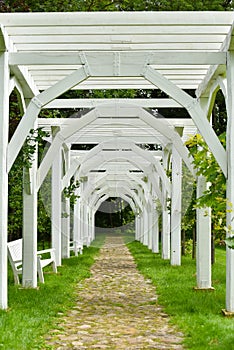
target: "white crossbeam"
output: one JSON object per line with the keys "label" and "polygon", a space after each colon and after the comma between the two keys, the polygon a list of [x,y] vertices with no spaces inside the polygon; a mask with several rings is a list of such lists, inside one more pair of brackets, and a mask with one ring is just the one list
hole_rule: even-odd
{"label": "white crossbeam", "polygon": [[153,83],[170,96],[180,103],[187,109],[204,139],[208,145],[211,151],[214,155],[223,172],[226,177],[227,175],[227,158],[226,153],[218,138],[207,119],[203,111],[200,107],[196,100],[195,100],[185,92],[179,88],[159,73],[150,67],[147,67],[144,74],[145,78]]}
{"label": "white crossbeam", "polygon": [[57,133],[52,143],[39,167],[37,177],[37,181],[38,189],[39,189],[45,178],[45,177],[49,170],[52,164],[55,155],[59,148],[64,142],[64,141],[74,133],[80,130],[85,126],[96,119],[97,117],[94,113],[90,113],[85,116],[77,121],[77,125],[75,126],[69,126],[63,130]]}
{"label": "white crossbeam", "polygon": [[84,68],[82,67],[64,79],[40,94],[36,97],[32,99],[14,134],[13,135],[8,148],[8,170],[9,172],[24,142],[29,132],[33,127],[35,121],[40,111],[41,107],[52,100],[87,78],[87,75]]}

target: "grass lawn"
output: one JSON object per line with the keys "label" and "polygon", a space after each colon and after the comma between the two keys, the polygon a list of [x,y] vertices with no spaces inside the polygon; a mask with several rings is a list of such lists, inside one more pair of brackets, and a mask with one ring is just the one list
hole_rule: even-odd
{"label": "grass lawn", "polygon": [[[162,260],[158,254],[153,254],[144,246],[138,242],[134,242],[128,237],[128,246],[135,259],[140,271],[155,284],[160,303],[169,315],[172,323],[177,325],[184,334],[185,338],[184,344],[185,349],[204,350],[209,349],[234,350],[234,318],[226,318],[221,314],[221,309],[225,308],[225,251],[221,249],[216,249],[216,262],[213,268],[213,292],[203,291],[193,291],[196,284],[195,270],[196,271],[195,261],[188,257],[182,257],[182,267],[171,267],[169,261]],[[85,248],[83,255],[63,260],[63,266],[58,268],[58,274],[45,273],[45,284],[40,284],[38,290],[22,289],[13,285],[13,273],[9,269],[9,311],[0,311],[0,349],[9,350],[27,350],[46,349],[43,338],[47,332],[55,327],[58,328],[59,317],[74,305],[76,301],[75,287],[78,282],[90,276],[90,269],[104,239],[104,235],[99,235],[90,248]]]}
{"label": "grass lawn", "polygon": [[6,311],[0,310],[0,349],[9,350],[25,350],[46,349],[43,339],[44,335],[55,326],[59,316],[74,305],[76,300],[75,285],[81,280],[90,276],[90,268],[94,261],[94,257],[98,254],[103,238],[99,236],[99,240],[94,242],[94,246],[84,249],[83,255],[74,256],[70,259],[64,259],[62,267],[58,267],[58,274],[54,274],[49,272],[45,274],[45,284],[39,284],[39,289],[23,289],[13,285],[13,274],[9,268],[9,310]]}
{"label": "grass lawn", "polygon": [[159,302],[170,316],[171,322],[177,325],[184,334],[185,338],[184,345],[186,349],[203,350],[210,349],[229,350],[234,349],[234,318],[227,318],[223,316],[221,310],[225,308],[225,251],[222,249],[216,249],[216,262],[213,268],[212,276],[214,291],[196,291],[192,288],[196,285],[196,278],[195,274],[196,270],[195,262],[189,257],[182,257],[182,266],[174,267],[170,266],[169,261],[162,260],[158,254],[153,254],[144,246],[138,242],[131,242],[128,246],[135,259],[139,269],[145,277],[151,279],[157,290],[159,297]]}

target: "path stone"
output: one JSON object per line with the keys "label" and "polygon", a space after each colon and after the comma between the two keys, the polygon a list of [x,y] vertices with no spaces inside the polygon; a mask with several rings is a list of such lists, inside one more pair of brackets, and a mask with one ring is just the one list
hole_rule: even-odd
{"label": "path stone", "polygon": [[47,337],[47,344],[52,346],[53,349],[65,350],[66,349],[119,349],[129,350],[158,349],[184,349],[181,344],[183,337],[177,330],[168,323],[169,319],[157,302],[155,287],[138,272],[134,260],[127,247],[124,245],[121,237],[116,236],[114,237],[107,237],[104,245],[101,249],[99,255],[91,269],[92,276],[81,283],[77,286],[77,304],[61,320],[59,325],[60,333],[55,330]]}

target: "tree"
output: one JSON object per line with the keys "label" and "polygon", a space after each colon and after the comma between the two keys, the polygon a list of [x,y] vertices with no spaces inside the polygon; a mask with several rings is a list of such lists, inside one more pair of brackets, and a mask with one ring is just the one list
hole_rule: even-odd
{"label": "tree", "polygon": [[202,0],[198,1],[190,0],[179,0],[175,1],[167,0],[146,0],[143,2],[140,0],[56,0],[58,1],[50,0],[46,0],[42,2],[38,0],[17,0],[13,1],[9,0],[0,0],[0,12],[53,12],[86,11],[208,11],[206,10],[222,11],[233,10],[232,0]]}
{"label": "tree", "polygon": [[[226,214],[226,180],[222,171],[213,155],[209,150],[208,146],[203,139],[199,133],[189,139],[186,143],[191,155],[193,156],[193,163],[197,171],[197,176],[201,175],[205,177],[208,184],[210,184],[208,189],[204,193],[201,197],[196,200],[195,206],[201,208],[208,207],[212,208],[212,218],[213,230],[215,234],[219,239],[223,240],[225,236]],[[226,134],[225,132],[218,137],[225,148]]]}

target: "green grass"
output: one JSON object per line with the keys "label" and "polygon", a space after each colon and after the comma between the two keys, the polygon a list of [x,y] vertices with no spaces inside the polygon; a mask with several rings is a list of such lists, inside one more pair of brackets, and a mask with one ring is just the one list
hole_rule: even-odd
{"label": "green grass", "polygon": [[74,305],[76,300],[75,287],[78,282],[90,276],[90,268],[94,262],[94,258],[98,253],[104,237],[100,236],[96,244],[88,248],[84,248],[83,255],[63,260],[63,266],[58,268],[58,274],[49,273],[45,273],[45,284],[40,284],[38,290],[32,289],[23,289],[13,285],[13,276],[9,269],[9,310],[6,311],[0,310],[0,349],[9,350],[23,350],[46,349],[43,337],[47,334],[49,330],[54,328],[59,319],[59,317]]}
{"label": "green grass", "polygon": [[195,262],[189,257],[182,257],[182,266],[172,267],[168,261],[162,260],[158,254],[153,254],[139,242],[132,242],[128,246],[135,259],[139,269],[145,277],[151,279],[156,288],[159,298],[159,302],[170,316],[172,323],[177,325],[184,334],[185,338],[184,345],[186,349],[203,350],[210,349],[229,350],[234,349],[234,318],[227,318],[223,316],[221,310],[225,308],[225,251],[221,249],[216,249],[216,262],[213,268],[212,274],[214,291],[196,291],[192,288],[196,285],[196,269]]}

